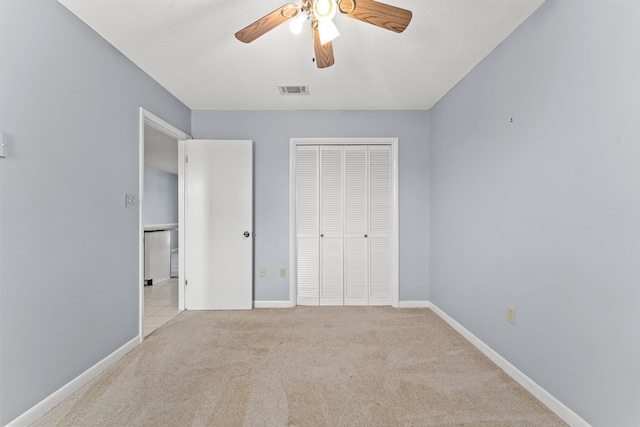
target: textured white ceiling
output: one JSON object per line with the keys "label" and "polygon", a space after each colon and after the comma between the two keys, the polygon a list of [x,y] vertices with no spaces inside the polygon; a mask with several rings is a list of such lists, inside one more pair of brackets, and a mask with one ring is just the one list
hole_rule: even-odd
{"label": "textured white ceiling", "polygon": [[[405,32],[398,34],[339,15],[334,20],[342,35],[333,42],[336,65],[319,70],[312,61],[314,54],[310,27],[298,35],[292,34],[286,23],[249,44],[235,40],[234,33],[284,4],[287,0],[58,0],[192,110],[258,110],[429,109],[542,4],[545,0],[384,0],[389,4],[411,10],[414,18]],[[280,96],[277,85],[309,85],[310,96]]]}

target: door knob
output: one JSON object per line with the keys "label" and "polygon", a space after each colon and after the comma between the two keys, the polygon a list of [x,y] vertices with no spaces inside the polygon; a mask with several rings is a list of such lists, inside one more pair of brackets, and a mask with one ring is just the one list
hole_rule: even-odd
{"label": "door knob", "polygon": [[244,232],[244,237],[247,238],[250,236],[250,233],[247,231]]}
{"label": "door knob", "polygon": [[320,237],[324,237],[324,234],[321,234]]}
{"label": "door knob", "polygon": [[365,234],[364,237],[367,238],[368,236],[369,235]]}

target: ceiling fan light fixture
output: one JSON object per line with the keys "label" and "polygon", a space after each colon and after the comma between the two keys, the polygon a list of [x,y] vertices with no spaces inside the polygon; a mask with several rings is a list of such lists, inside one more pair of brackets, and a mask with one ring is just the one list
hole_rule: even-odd
{"label": "ceiling fan light fixture", "polygon": [[306,13],[302,12],[300,13],[290,21],[290,30],[295,34],[299,34],[302,30],[304,23],[307,19]]}
{"label": "ceiling fan light fixture", "polygon": [[317,31],[318,29],[321,44],[324,45],[329,42],[330,42],[339,36],[340,34],[335,24],[330,20],[327,21],[323,20],[318,20],[318,26]]}

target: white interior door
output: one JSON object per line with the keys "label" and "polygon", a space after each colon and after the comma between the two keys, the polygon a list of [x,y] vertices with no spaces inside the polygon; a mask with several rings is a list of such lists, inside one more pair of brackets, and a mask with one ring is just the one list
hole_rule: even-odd
{"label": "white interior door", "polygon": [[235,309],[252,309],[253,302],[253,142],[249,141],[191,140],[185,142],[186,163],[185,170],[185,308],[192,310]]}

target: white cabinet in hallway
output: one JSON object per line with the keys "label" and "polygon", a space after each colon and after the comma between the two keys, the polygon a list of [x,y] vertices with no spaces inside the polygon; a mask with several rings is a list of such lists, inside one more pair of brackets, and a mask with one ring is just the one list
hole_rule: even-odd
{"label": "white cabinet in hallway", "polygon": [[151,285],[155,282],[159,282],[170,278],[171,274],[171,232],[168,230],[161,230],[157,231],[145,231],[144,236],[145,270],[145,282]]}

